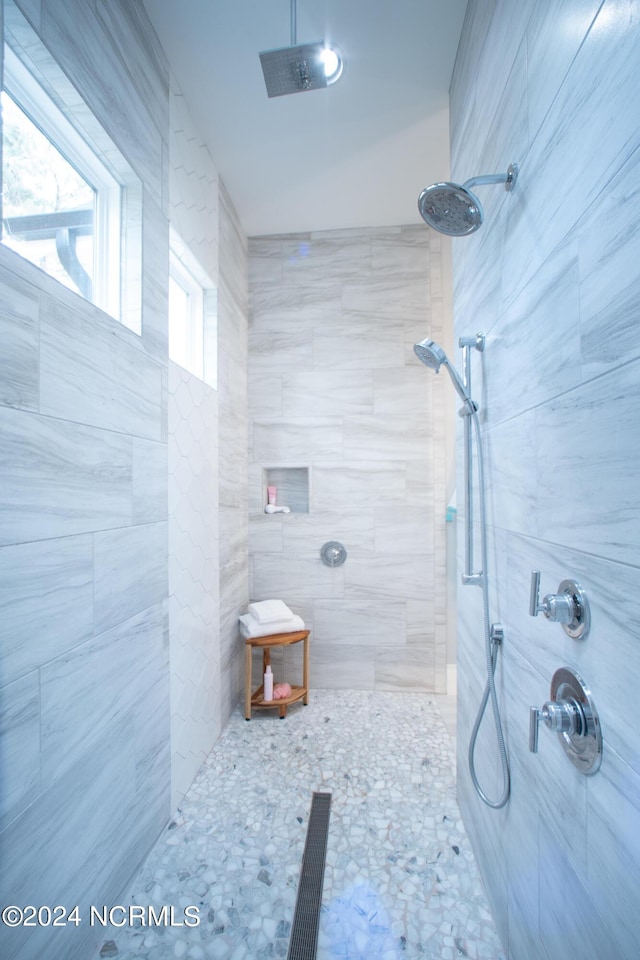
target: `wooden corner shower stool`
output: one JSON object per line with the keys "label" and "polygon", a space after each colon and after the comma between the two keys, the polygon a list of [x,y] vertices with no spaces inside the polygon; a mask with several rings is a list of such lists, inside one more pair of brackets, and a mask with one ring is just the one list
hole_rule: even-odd
{"label": "wooden corner shower stool", "polygon": [[[302,630],[293,632],[269,635],[245,639],[245,718],[248,722],[251,718],[252,708],[279,708],[279,719],[285,719],[287,706],[302,699],[304,704],[308,705],[309,677],[309,630]],[[291,684],[292,690],[290,696],[278,700],[264,701],[264,687],[262,683],[255,692],[251,694],[252,676],[252,652],[254,647],[259,647],[263,649],[263,675],[270,662],[270,647],[290,645],[304,641],[302,686]]]}

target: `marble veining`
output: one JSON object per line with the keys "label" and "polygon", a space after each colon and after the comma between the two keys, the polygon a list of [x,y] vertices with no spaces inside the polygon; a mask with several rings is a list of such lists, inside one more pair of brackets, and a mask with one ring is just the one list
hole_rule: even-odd
{"label": "marble veining", "polygon": [[[37,411],[38,403],[38,357],[37,353],[39,330],[39,299],[36,290],[28,284],[19,282],[7,268],[0,267],[0,308],[3,319],[3,347],[0,362],[0,404]],[[2,259],[7,258],[7,251],[3,249]]]}
{"label": "marble veining", "polygon": [[[322,642],[314,645],[312,658],[325,686],[373,688],[377,680],[382,686],[404,688],[411,674],[427,690],[442,689],[446,649],[435,641],[435,621],[445,594],[441,571],[444,486],[442,379],[427,375],[413,354],[413,342],[429,333],[441,339],[443,316],[443,262],[441,242],[419,226],[330,231],[250,240],[250,435],[251,597],[286,594],[291,603],[310,603],[312,618],[317,613]],[[309,468],[308,514],[281,518],[264,518],[263,470],[282,465]],[[327,539],[339,539],[348,547],[347,565],[331,580],[319,568],[318,549]],[[430,602],[406,616],[409,599],[426,593]],[[425,657],[417,671],[409,645],[420,644]],[[390,661],[406,655],[407,665],[395,667]]]}
{"label": "marble veining", "polygon": [[204,759],[220,733],[220,684],[228,681],[221,677],[218,492],[218,396],[209,386],[174,363],[169,363],[169,437],[168,450],[169,472],[168,484],[169,504],[169,631],[171,742],[171,787],[172,807],[181,800]]}
{"label": "marble veining", "polygon": [[88,639],[93,629],[93,542],[91,534],[75,537],[55,539],[41,543],[36,542],[1,547],[0,554],[0,675],[4,684],[34,670],[40,665]]}
{"label": "marble veining", "polygon": [[[628,723],[637,673],[638,571],[637,424],[638,362],[638,116],[623,106],[638,99],[637,40],[640,23],[637,4],[618,0],[589,2],[474,0],[469,4],[451,89],[452,168],[455,180],[484,170],[485,161],[508,147],[520,164],[519,180],[511,196],[497,191],[478,237],[453,242],[456,335],[467,334],[469,321],[487,333],[487,349],[473,364],[474,393],[480,404],[489,487],[492,617],[506,628],[497,682],[511,759],[512,794],[504,811],[491,811],[478,804],[463,757],[458,765],[458,793],[499,928],[516,960],[556,960],[568,956],[635,958],[638,943],[636,839],[640,834],[638,749]],[[576,777],[551,733],[542,730],[538,755],[528,752],[528,705],[545,702],[553,672],[564,663],[586,678],[602,717],[604,748],[603,766],[594,777]],[[529,582],[532,569],[541,570],[544,593],[555,591],[560,580],[573,576],[587,588],[592,605],[592,629],[585,641],[570,640],[557,625],[528,615]],[[464,589],[458,596],[458,723],[463,741],[469,737],[481,693],[476,679],[482,668],[479,597]],[[500,781],[489,724],[479,737],[479,775],[489,788]]]}
{"label": "marble veining", "polygon": [[0,542],[4,544],[71,535],[98,529],[118,527],[130,521],[132,509],[132,455],[131,438],[126,435],[6,408],[0,408],[2,462],[0,466],[0,479],[4,492],[4,502],[0,510]]}
{"label": "marble veining", "polygon": [[218,394],[219,451],[218,495],[219,509],[220,617],[221,676],[220,707],[220,723],[226,721],[242,689],[242,662],[237,653],[238,616],[245,611],[248,601],[248,443],[247,384],[248,348],[247,241],[223,182],[219,180],[219,247],[218,360],[219,381]]}
{"label": "marble veining", "polygon": [[131,886],[125,903],[195,905],[202,919],[199,928],[109,929],[110,954],[122,960],[170,960],[174,958],[254,960],[286,956],[312,790],[333,793],[317,960],[399,960],[405,958],[504,960],[456,801],[452,745],[434,699],[422,694],[394,694],[320,690],[312,693],[308,707],[291,708],[285,723],[265,711],[248,723],[237,709],[183,802]]}

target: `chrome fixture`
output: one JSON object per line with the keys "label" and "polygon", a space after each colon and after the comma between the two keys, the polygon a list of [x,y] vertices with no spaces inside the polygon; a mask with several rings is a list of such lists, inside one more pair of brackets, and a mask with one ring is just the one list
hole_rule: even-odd
{"label": "chrome fixture", "polygon": [[590,610],[588,600],[584,591],[577,581],[569,579],[563,580],[558,587],[558,594],[547,594],[540,604],[539,597],[540,571],[533,570],[531,576],[531,581],[529,614],[535,618],[541,611],[548,620],[560,623],[567,634],[574,639],[586,638],[590,628]]}
{"label": "chrome fixture", "polygon": [[538,752],[538,733],[541,719],[551,731],[556,733],[561,744],[572,764],[583,774],[593,774],[599,769],[602,758],[602,736],[599,716],[589,690],[581,676],[566,668],[559,668],[554,674],[551,683],[550,698],[541,709],[530,707],[529,750],[534,753]]}
{"label": "chrome fixture", "polygon": [[347,557],[347,551],[342,543],[335,541],[329,541],[323,545],[320,551],[321,560],[326,566],[333,567],[341,566],[345,561]]}
{"label": "chrome fixture", "polygon": [[473,572],[473,486],[472,463],[472,436],[470,422],[471,415],[477,411],[477,406],[471,398],[471,369],[470,354],[472,348],[482,352],[485,346],[485,336],[481,332],[472,337],[459,337],[459,346],[463,351],[463,379],[448,359],[444,350],[435,342],[427,338],[414,345],[414,352],[423,363],[438,373],[441,366],[446,368],[456,390],[465,405],[459,412],[464,419],[465,475],[465,571],[461,578],[464,585],[482,585],[482,572]]}
{"label": "chrome fixture", "polygon": [[506,191],[511,191],[516,183],[518,172],[518,163],[511,163],[506,174],[483,175],[471,178],[461,185],[451,182],[439,182],[424,188],[418,197],[418,207],[420,214],[427,224],[443,234],[455,237],[465,236],[477,231],[483,222],[484,214],[480,201],[470,188],[479,185],[504,183]]}
{"label": "chrome fixture", "polygon": [[296,0],[290,0],[290,46],[261,52],[260,58],[268,96],[270,98],[327,87],[337,81],[342,73],[343,61],[337,48],[323,41],[297,45],[296,36]]}
{"label": "chrome fixture", "polygon": [[[503,807],[508,801],[510,793],[510,774],[494,679],[499,648],[504,640],[504,630],[499,623],[490,624],[488,580],[488,560],[486,506],[483,457],[477,405],[471,397],[471,350],[484,351],[485,337],[480,333],[472,337],[461,337],[458,344],[463,351],[463,378],[450,362],[444,350],[435,342],[427,338],[414,345],[414,352],[423,363],[437,373],[442,365],[446,367],[455,388],[464,405],[459,412],[464,419],[465,449],[465,521],[466,547],[465,572],[462,577],[463,584],[481,586],[483,598],[483,620],[487,681],[469,744],[468,761],[471,778],[478,795],[484,803],[495,809]],[[503,788],[501,796],[496,800],[490,799],[480,786],[475,769],[475,749],[480,726],[490,698],[503,774]],[[473,504],[472,441],[471,420],[475,429],[478,472],[482,568],[480,572],[473,572]]]}
{"label": "chrome fixture", "polygon": [[437,344],[433,341],[427,338],[414,345],[414,352],[424,364],[438,373],[441,366],[445,366],[450,376],[454,386],[459,395],[465,404],[471,405],[472,403],[469,391],[457,371],[451,364],[444,350]]}

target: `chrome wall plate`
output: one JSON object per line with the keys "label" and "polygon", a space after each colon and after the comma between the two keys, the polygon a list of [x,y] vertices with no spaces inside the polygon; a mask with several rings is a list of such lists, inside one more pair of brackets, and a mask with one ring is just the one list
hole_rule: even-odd
{"label": "chrome wall plate", "polygon": [[553,703],[567,702],[581,714],[582,729],[571,732],[558,732],[557,736],[570,761],[582,774],[593,774],[599,769],[602,758],[602,736],[599,716],[590,692],[584,680],[572,670],[563,667],[556,670],[551,681],[550,698]]}
{"label": "chrome wall plate", "polygon": [[567,578],[559,584],[558,593],[568,595],[573,602],[573,619],[568,623],[562,623],[563,630],[571,637],[577,639],[586,637],[590,628],[590,610],[588,600],[584,591],[579,582]]}
{"label": "chrome wall plate", "polygon": [[336,541],[329,541],[323,545],[320,551],[321,560],[326,566],[333,567],[341,566],[345,561],[347,557],[347,552],[344,545]]}

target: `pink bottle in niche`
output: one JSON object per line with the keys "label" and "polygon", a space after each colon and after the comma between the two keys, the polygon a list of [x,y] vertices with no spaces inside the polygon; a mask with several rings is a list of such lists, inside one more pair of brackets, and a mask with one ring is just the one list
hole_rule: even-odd
{"label": "pink bottle in niche", "polygon": [[276,505],[277,488],[276,486],[267,486],[268,502],[269,505]]}

